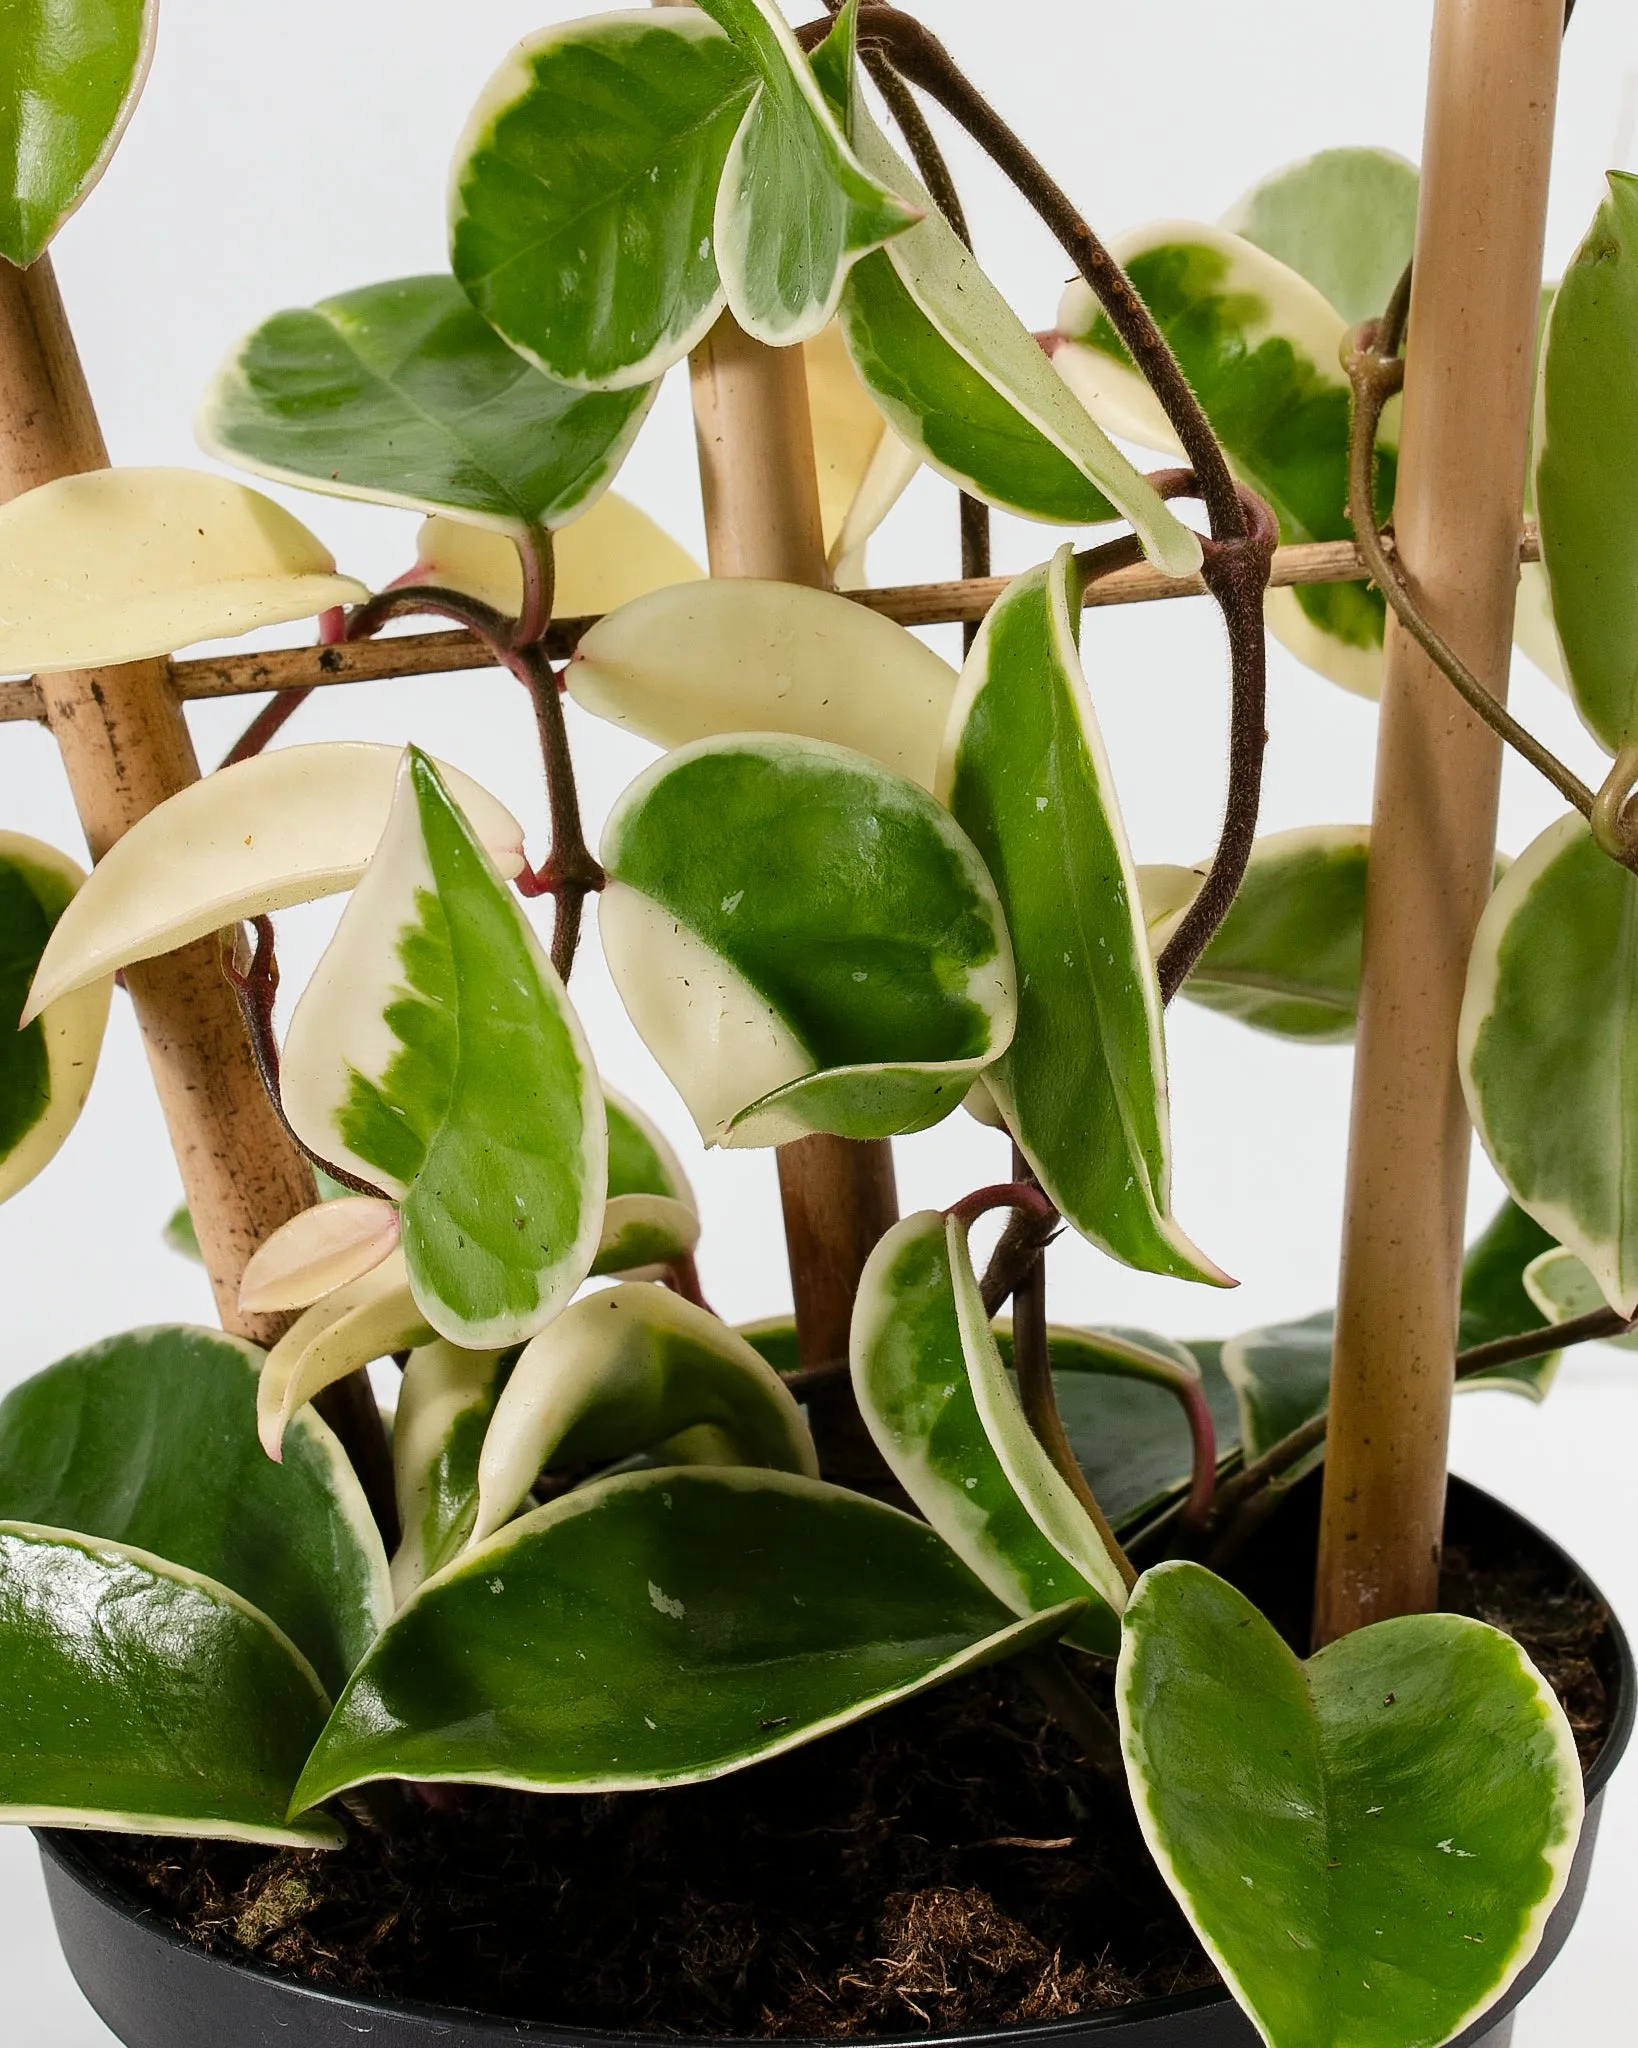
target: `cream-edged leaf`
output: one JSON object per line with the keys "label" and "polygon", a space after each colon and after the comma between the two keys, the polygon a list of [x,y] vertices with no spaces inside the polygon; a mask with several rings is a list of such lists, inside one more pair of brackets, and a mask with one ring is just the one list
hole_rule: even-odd
{"label": "cream-edged leaf", "polygon": [[[1522,1281],[1531,1300],[1550,1324],[1568,1321],[1608,1307],[1603,1293],[1584,1262],[1563,1246],[1554,1246],[1538,1255],[1525,1270]],[[1638,1348],[1638,1331],[1603,1340],[1629,1350]]]}
{"label": "cream-edged leaf", "polygon": [[[648,514],[611,491],[585,513],[554,534],[554,613],[561,618],[597,616],[668,585],[702,580],[705,572]],[[425,520],[417,536],[417,580],[454,588],[487,603],[510,619],[519,615],[523,600],[522,570],[516,546],[505,535],[443,515]]]}
{"label": "cream-edged leaf", "polygon": [[401,1382],[392,1435],[395,1488],[402,1538],[391,1564],[392,1595],[399,1606],[432,1574],[459,1554],[469,1536],[477,1513],[479,1460],[490,1419],[511,1367],[506,1351],[467,1351],[440,1339],[411,1351]]}
{"label": "cream-edged leaf", "polygon": [[[31,1017],[73,990],[245,919],[351,888],[359,880],[385,829],[402,753],[394,746],[353,741],[276,749],[205,777],[153,809],[113,845],[58,922],[41,960],[25,1015]],[[501,873],[511,877],[523,867],[523,828],[506,808],[459,770],[438,764],[446,785]]]}
{"label": "cream-edged leaf", "polygon": [[247,1264],[240,1285],[239,1306],[248,1315],[303,1308],[366,1274],[390,1255],[400,1240],[399,1216],[395,1204],[372,1196],[345,1195],[304,1210],[265,1240]]}
{"label": "cream-edged leaf", "polygon": [[278,1463],[291,1421],[320,1392],[377,1358],[432,1341],[434,1334],[412,1293],[402,1250],[396,1250],[362,1277],[335,1291],[305,1310],[267,1356],[257,1388],[257,1432],[267,1456]]}
{"label": "cream-edged leaf", "polygon": [[263,494],[219,476],[187,469],[125,468],[68,476],[23,493],[0,508],[0,671],[49,671],[99,667],[169,653],[196,641],[239,634],[360,602],[369,595],[363,584],[337,573],[333,555],[299,521]]}
{"label": "cream-edged leaf", "polygon": [[1383,314],[1413,251],[1419,187],[1417,166],[1391,151],[1370,147],[1349,146],[1324,150],[1270,173],[1240,198],[1223,218],[1222,227],[1257,246],[1302,276],[1326,298],[1346,324],[1354,325]]}

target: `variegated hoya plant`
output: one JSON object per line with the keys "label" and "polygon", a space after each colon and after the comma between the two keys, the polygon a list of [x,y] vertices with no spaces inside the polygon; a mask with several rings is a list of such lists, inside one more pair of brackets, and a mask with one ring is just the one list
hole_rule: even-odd
{"label": "variegated hoya plant", "polygon": [[[79,670],[312,616],[335,641],[426,611],[474,629],[535,697],[551,794],[552,857],[531,869],[519,821],[456,768],[414,748],[299,744],[243,755],[145,816],[87,876],[53,847],[0,837],[0,1193],[42,1171],[80,1112],[119,971],[221,931],[276,1102],[331,1197],[272,1235],[243,1274],[244,1308],[292,1318],[271,1351],[201,1328],[139,1330],[63,1360],[0,1404],[0,1799],[10,1820],[325,1847],[343,1839],[350,1795],[385,1780],[610,1792],[732,1773],[990,1661],[1019,1658],[1129,1793],[1158,1866],[1235,1995],[1273,2048],[1431,2048],[1460,2034],[1528,1962],[1566,1878],[1582,1815],[1577,1752],[1554,1694],[1506,1635],[1449,1614],[1380,1622],[1302,1660],[1209,1562],[1322,1452],[1331,1317],[1206,1344],[1045,1323],[1040,1248],[1059,1220],[1115,1260],[1211,1286],[1227,1279],[1172,1212],[1163,1009],[1174,992],[1296,1044],[1349,1039],[1358,997],[1367,829],[1328,823],[1254,840],[1257,744],[1217,855],[1198,870],[1134,867],[1077,642],[1087,589],[1136,565],[1206,581],[1227,617],[1238,703],[1260,731],[1262,604],[1272,545],[1350,539],[1350,374],[1409,261],[1417,173],[1382,151],[1337,149],[1272,175],[1217,224],[1164,222],[1082,255],[1051,334],[1031,335],[979,267],[904,76],[966,113],[982,103],[916,22],[858,0],[798,33],[771,0],[702,0],[699,8],[606,13],[543,31],[500,64],[455,150],[448,274],[378,282],[268,319],[228,354],[198,416],[207,452],[257,476],[424,513],[417,563],[374,597],[279,505],[214,471],[109,470],[39,487],[0,509],[0,670]],[[1625,803],[1638,775],[1638,179],[1619,176],[1545,316],[1533,485],[1542,563],[1526,571],[1517,630],[1616,762],[1608,785],[1505,868],[1482,925],[1462,1029],[1472,1116],[1513,1199],[1467,1258],[1463,1381],[1546,1395],[1562,1320],[1617,1330],[1638,1310],[1637,1115],[1623,1077],[1638,1010],[1638,883]],[[567,988],[586,898],[623,1004],[709,1145],[904,1138],[965,1107],[1011,1134],[1016,1179],[898,1222],[863,1269],[847,1360],[800,1365],[791,1321],[731,1329],[702,1301],[693,1260],[703,1221],[681,1164],[647,1114],[607,1089]],[[832,589],[713,579],[610,486],[664,378],[726,313],[760,343],[804,351]],[[27,266],[98,176],[136,99],[154,34],[155,0],[19,1],[0,17],[0,251]],[[1125,521],[1129,535],[1084,552],[1053,542],[990,605],[960,671],[861,601],[864,545],[920,464],[984,505],[1063,529]],[[1358,579],[1269,592],[1266,623],[1310,669],[1366,696],[1378,687],[1385,601]],[[581,834],[559,693],[664,750],[616,803],[595,859]],[[404,1367],[390,1435],[396,1502],[373,1504],[315,1397],[386,1356]],[[350,891],[331,944],[274,1043],[271,915]],[[834,1482],[803,1397],[843,1373],[886,1471],[873,1491]],[[1115,1660],[1117,1731],[1074,1674],[1084,1658]],[[1014,1216],[983,1279],[968,1233],[994,1207]],[[1374,446],[1377,513],[1392,503],[1393,410]],[[1145,476],[1109,436],[1187,465]],[[546,893],[555,911],[547,948],[520,900]],[[1204,499],[1205,539],[1171,508]]]}

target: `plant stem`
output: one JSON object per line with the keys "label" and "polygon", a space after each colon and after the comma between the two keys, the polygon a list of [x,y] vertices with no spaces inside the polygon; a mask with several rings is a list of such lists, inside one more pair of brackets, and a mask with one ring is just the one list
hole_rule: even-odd
{"label": "plant stem", "polygon": [[1117,1730],[1103,1711],[1078,1682],[1056,1644],[1026,1652],[1016,1660],[1017,1666],[1050,1714],[1080,1746],[1086,1761],[1103,1777],[1116,1784],[1125,1785],[1125,1768]]}

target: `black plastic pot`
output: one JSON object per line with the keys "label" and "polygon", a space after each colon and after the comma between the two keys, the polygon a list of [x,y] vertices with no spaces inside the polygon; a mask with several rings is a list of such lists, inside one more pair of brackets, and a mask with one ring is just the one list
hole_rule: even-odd
{"label": "black plastic pot", "polygon": [[[502,2044],[533,2043],[569,2048],[645,2040],[438,2007],[338,1995],[278,1974],[254,1962],[229,1960],[193,1946],[175,1927],[109,1883],[73,1831],[43,1831],[38,1836],[52,1911],[67,1960],[87,2000],[127,2048],[360,2048],[502,2048]],[[1257,2048],[1258,2034],[1224,1992],[1208,1990],[1077,2019],[911,2038],[923,2044],[995,2042],[1009,2048],[1071,2048],[1094,2037],[1099,2048]],[[1632,1736],[1638,1685],[1631,1648],[1613,1616],[1602,1671],[1613,1709],[1608,1739],[1588,1775],[1586,1821],[1567,1887],[1536,1955],[1497,2007],[1455,2044],[1457,2048],[1508,2048],[1513,2010],[1553,1962],[1575,1922],[1589,1877],[1605,1787]],[[1523,1518],[1471,1485],[1452,1480],[1446,1531],[1492,1558],[1529,1554],[1600,1598],[1571,1559]],[[677,2048],[676,2041],[655,2039],[652,2048]]]}

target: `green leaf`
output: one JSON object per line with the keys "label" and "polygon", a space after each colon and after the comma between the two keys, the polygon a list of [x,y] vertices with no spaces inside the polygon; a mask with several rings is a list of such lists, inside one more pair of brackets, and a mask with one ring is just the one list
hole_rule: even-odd
{"label": "green leaf", "polygon": [[[1558,1317],[1545,1314],[1529,1279],[1545,1255],[1559,1251],[1547,1232],[1512,1201],[1506,1199],[1464,1258],[1458,1345],[1461,1350],[1535,1330]],[[1502,1388],[1541,1401],[1555,1380],[1561,1352],[1464,1377],[1459,1384],[1467,1389]]]}
{"label": "green leaf", "polygon": [[1638,331],[1638,176],[1612,170],[1607,195],[1559,287],[1548,322],[1536,425],[1536,495],[1544,566],[1572,699],[1588,731],[1612,754],[1638,736],[1638,587],[1630,571],[1638,536],[1638,378],[1634,374],[1634,336]]}
{"label": "green leaf", "polygon": [[1223,228],[1262,249],[1312,284],[1350,327],[1383,314],[1414,248],[1419,180],[1416,166],[1391,151],[1368,147],[1342,147],[1325,150],[1275,171],[1246,193],[1222,219]]}
{"label": "green leaf", "polygon": [[[501,1394],[483,1446],[474,1541],[482,1541],[512,1517],[543,1468],[606,1462],[653,1450],[662,1463],[746,1465],[818,1477],[818,1460],[803,1413],[776,1374],[746,1342],[711,1314],[658,1285],[637,1282],[591,1294],[573,1305],[525,1348]],[[685,1432],[710,1430],[708,1457],[687,1456],[688,1445],[665,1448]]]}
{"label": "green leaf", "polygon": [[[913,225],[919,213],[856,158],[810,67],[774,0],[700,0],[705,12],[718,20],[762,81],[728,150],[714,215],[714,242],[729,307],[748,334],[773,345],[787,345],[816,336],[835,314],[849,269],[863,255]],[[851,15],[840,33],[850,34]]]}
{"label": "green leaf", "polygon": [[956,677],[949,665],[905,628],[834,592],[736,576],[678,585],[646,594],[600,620],[585,633],[564,675],[568,691],[584,709],[668,748],[732,732],[783,732],[852,747],[928,788],[932,785]]}
{"label": "green leaf", "polygon": [[1329,1308],[1302,1320],[1250,1330],[1223,1343],[1221,1368],[1233,1388],[1239,1408],[1241,1449],[1246,1462],[1254,1461],[1328,1406],[1335,1312]]}
{"label": "green leaf", "polygon": [[636,1106],[604,1089],[609,1151],[608,1194],[599,1249],[591,1270],[594,1277],[661,1265],[693,1253],[701,1231],[697,1202],[679,1158],[656,1125]]}
{"label": "green leaf", "polygon": [[547,1324],[584,1280],[598,1249],[606,1169],[606,1123],[595,1072],[573,1009],[523,913],[501,881],[427,756],[409,749],[382,840],[291,1020],[283,1062],[284,1104],[293,1126],[314,1149],[400,1198],[410,1288],[432,1329],[453,1342],[478,1350],[523,1341]]}
{"label": "green leaf", "polygon": [[1054,1636],[1076,1614],[1070,1606],[1018,1623],[926,1525],[856,1494],[793,1475],[753,1470],[672,1469],[619,1476],[573,1492],[508,1527],[421,1589],[386,1631],[340,1701],[298,1785],[292,1812],[374,1778],[491,1783],[527,1789],[622,1790],[705,1780],[792,1748],[951,1677]]}
{"label": "green leaf", "polygon": [[1150,559],[1169,574],[1190,575],[1200,567],[1199,542],[1114,447],[941,215],[856,98],[850,121],[861,159],[876,175],[925,210],[922,221],[851,271],[842,303],[843,333],[861,379],[900,437],[949,480],[1002,509],[1057,523],[1086,524],[1118,516],[1131,520]]}
{"label": "green leaf", "polygon": [[[1539,1254],[1524,1271],[1524,1286],[1532,1306],[1540,1312],[1542,1322],[1568,1321],[1607,1306],[1601,1291],[1585,1264],[1562,1246],[1552,1246]],[[1626,1349],[1638,1349],[1638,1332],[1601,1340]],[[1548,1361],[1539,1361],[1555,1368],[1562,1354],[1554,1353]]]}
{"label": "green leaf", "polygon": [[615,392],[587,392],[555,381],[534,368],[498,336],[449,276],[420,276],[369,286],[269,318],[239,344],[217,373],[201,405],[196,434],[207,452],[254,473],[324,493],[442,513],[518,535],[534,527],[560,527],[588,508],[611,481],[645,418],[659,385],[633,385]]}
{"label": "green leaf", "polygon": [[786,1314],[735,1327],[737,1333],[776,1371],[783,1375],[800,1370],[802,1362],[794,1315]]}
{"label": "green leaf", "polygon": [[697,1202],[681,1161],[657,1125],[638,1106],[605,1086],[603,1091],[608,1133],[608,1192],[611,1199],[633,1196],[662,1197],[697,1209]]}
{"label": "green leaf", "polygon": [[477,1516],[479,1461],[485,1435],[510,1369],[508,1352],[466,1351],[439,1340],[412,1352],[403,1374],[392,1437],[396,1497],[403,1537],[391,1563],[392,1593],[401,1605],[425,1579],[457,1556],[471,1535]]}
{"label": "green leaf", "polygon": [[963,831],[925,791],[857,753],[815,741],[755,733],[703,742],[675,751],[629,787],[610,814],[601,851],[611,881],[599,900],[599,928],[611,973],[635,1026],[679,1090],[708,1144],[769,1145],[819,1130],[860,1139],[925,1128],[955,1109],[973,1077],[1011,1038],[1014,1004],[1012,957],[993,884]]}
{"label": "green leaf", "polygon": [[1020,988],[1017,1030],[1010,1048],[984,1078],[1041,1184],[1077,1231],[1124,1262],[1149,1270],[1229,1285],[1189,1241],[1170,1214],[1170,1138],[1160,1000],[1133,867],[1111,775],[1080,664],[1077,643],[1080,585],[1067,545],[1051,563],[1014,580],[990,611],[969,656],[948,729],[940,787],[994,876],[1012,938]]}
{"label": "green leaf", "polygon": [[61,1361],[15,1388],[0,1405],[0,1519],[46,1525],[139,1548],[231,1588],[288,1634],[330,1689],[337,1692],[392,1611],[385,1556],[359,1482],[332,1432],[310,1411],[290,1429],[282,1466],[265,1459],[256,1439],[256,1396],[262,1353],[241,1339],[202,1329],[164,1325],[116,1336]]}
{"label": "green leaf", "polygon": [[328,1701],[308,1662],[269,1620],[227,1587],[145,1552],[56,1529],[0,1523],[0,1818],[13,1823],[222,1838],[311,1848],[339,1846],[340,1832],[321,1815],[287,1823],[289,1793],[327,1713]]}
{"label": "green leaf", "polygon": [[[1349,390],[1339,357],[1345,322],[1307,280],[1249,242],[1220,228],[1166,223],[1119,238],[1112,247],[1168,340],[1238,474],[1272,504],[1284,543],[1352,538],[1346,509]],[[1372,697],[1379,690],[1384,613],[1382,597],[1363,583],[1338,583],[1268,593],[1269,626],[1299,658],[1345,688]],[[1059,308],[1062,343],[1053,362],[1098,418],[1147,445],[1170,448],[1172,433],[1088,287],[1072,282]],[[1391,508],[1396,470],[1397,413],[1388,412],[1379,439],[1377,498],[1382,517]]]}
{"label": "green leaf", "polygon": [[1066,1639],[1094,1653],[1114,1654],[1126,1588],[1094,1525],[1035,1439],[1011,1386],[986,1318],[960,1220],[926,1210],[901,1221],[878,1244],[864,1270],[855,1303],[850,1343],[852,1378],[861,1413],[879,1450],[908,1496],[969,1567],[1016,1613],[1030,1615],[1074,1598],[1089,1603]]}
{"label": "green leaf", "polygon": [[149,69],[157,23],[156,0],[10,0],[0,16],[0,257],[21,268],[33,263],[100,178],[133,111]]}
{"label": "green leaf", "polygon": [[1163,1875],[1234,1994],[1272,2048],[1392,2048],[1449,2042],[1493,2004],[1534,1953],[1567,1879],[1582,1819],[1582,1780],[1572,1733],[1554,1694],[1514,1641],[1482,1623],[1452,1615],[1418,1615],[1367,1626],[1301,1663],[1245,1597],[1198,1565],[1177,1560],[1147,1572],[1129,1602],[1116,1689],[1124,1751],[1139,1822]]}
{"label": "green leaf", "polygon": [[112,976],[99,979],[68,994],[19,1029],[31,985],[50,936],[86,875],[76,863],[47,844],[21,834],[0,831],[0,1201],[8,1200],[48,1165],[75,1126],[94,1077],[112,994]]}
{"label": "green leaf", "polygon": [[651,14],[613,13],[556,26],[520,42],[487,85],[457,146],[451,189],[451,266],[479,312],[524,358],[565,383],[608,390],[649,383],[705,336],[725,302],[711,243],[713,215],[727,151],[757,84],[744,58],[717,26],[692,9]]}
{"label": "green leaf", "polygon": [[1632,1050],[1638,1035],[1638,879],[1598,850],[1580,816],[1572,813],[1548,828],[1510,867],[1484,910],[1471,957],[1458,1037],[1463,1084],[1478,1134],[1508,1191],[1548,1235],[1584,1260],[1611,1305],[1630,1315],[1638,1305],[1638,1211],[1630,1200],[1638,1119]]}

